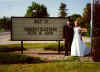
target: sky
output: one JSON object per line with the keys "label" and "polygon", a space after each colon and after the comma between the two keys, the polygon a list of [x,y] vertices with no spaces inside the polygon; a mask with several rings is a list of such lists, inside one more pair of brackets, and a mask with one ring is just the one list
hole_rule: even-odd
{"label": "sky", "polygon": [[49,13],[51,17],[55,17],[58,16],[59,11],[59,7],[61,3],[62,2],[66,4],[67,6],[68,12],[67,10],[68,16],[74,14],[78,14],[82,15],[83,11],[83,10],[86,6],[86,4],[91,2],[91,0],[0,0],[0,18],[4,16],[10,17],[13,16],[24,16],[27,10],[27,7],[31,5],[32,5],[32,1],[34,1],[40,4],[44,4],[47,8],[48,12]]}

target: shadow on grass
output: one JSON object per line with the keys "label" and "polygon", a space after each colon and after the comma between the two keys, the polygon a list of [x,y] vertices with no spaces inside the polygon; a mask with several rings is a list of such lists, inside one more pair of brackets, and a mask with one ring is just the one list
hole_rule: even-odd
{"label": "shadow on grass", "polygon": [[[2,46],[0,48],[0,52],[10,52],[21,51],[22,49],[22,48],[14,46],[16,47],[14,47]],[[24,47],[23,50],[26,50]]]}
{"label": "shadow on grass", "polygon": [[[33,57],[19,54],[16,53],[16,51],[21,51],[22,49],[22,48],[19,47],[21,46],[15,45],[4,45],[0,46],[0,64],[18,64],[31,63],[41,63],[45,62],[38,57]],[[28,50],[24,48],[23,49],[23,50]]]}
{"label": "shadow on grass", "polygon": [[[54,51],[58,51],[58,45],[49,45],[45,47],[44,50]],[[61,51],[65,51],[65,46],[62,44],[61,43],[60,50]]]}
{"label": "shadow on grass", "polygon": [[42,63],[46,62],[42,60],[38,57],[24,56],[26,55],[13,54],[9,53],[11,54],[7,53],[0,53],[0,64],[20,64],[29,63],[27,64],[34,63]]}
{"label": "shadow on grass", "polygon": [[50,52],[46,53],[48,52],[41,52],[43,53],[39,53],[37,54],[44,55],[64,55],[66,53],[60,53]]}
{"label": "shadow on grass", "polygon": [[77,62],[75,61],[79,62],[80,61],[80,57],[76,56],[69,56],[71,57],[67,57],[69,58],[65,61],[70,62]]}
{"label": "shadow on grass", "polygon": [[80,57],[76,56],[68,56],[70,57],[66,57],[68,58],[64,60],[57,60],[51,62],[80,62]]}

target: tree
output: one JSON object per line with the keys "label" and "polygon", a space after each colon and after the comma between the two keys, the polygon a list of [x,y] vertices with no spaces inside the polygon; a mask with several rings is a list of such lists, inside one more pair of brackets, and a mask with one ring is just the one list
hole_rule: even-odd
{"label": "tree", "polygon": [[77,20],[78,17],[81,21],[81,15],[79,14],[74,14],[72,15],[67,17],[71,19],[73,24],[74,24],[75,20]]}
{"label": "tree", "polygon": [[77,18],[81,18],[81,15],[79,14],[74,14],[69,17],[73,20],[73,23]]}
{"label": "tree", "polygon": [[86,8],[84,8],[83,15],[83,21],[86,22],[90,23],[91,15],[91,4],[89,2],[86,6]]}
{"label": "tree", "polygon": [[5,17],[5,16],[2,18],[0,18],[0,30],[4,29],[5,30],[11,30],[11,18]]}
{"label": "tree", "polygon": [[49,15],[47,11],[47,10],[46,6],[38,4],[39,3],[33,2],[32,1],[32,6],[28,6],[27,12],[26,12],[25,16],[33,17],[31,16],[36,17],[48,17]]}
{"label": "tree", "polygon": [[91,4],[89,2],[84,9],[82,19],[82,24],[86,26],[88,29],[88,31],[89,32],[85,33],[85,35],[90,36],[90,25],[91,13]]}
{"label": "tree", "polygon": [[66,9],[66,4],[62,3],[61,4],[59,8],[60,14],[59,12],[59,17],[66,17],[67,16]]}

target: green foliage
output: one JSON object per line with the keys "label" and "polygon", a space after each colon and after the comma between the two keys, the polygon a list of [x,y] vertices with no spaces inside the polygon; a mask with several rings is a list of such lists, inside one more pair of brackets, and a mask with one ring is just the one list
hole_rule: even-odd
{"label": "green foliage", "polygon": [[77,20],[76,21],[80,24],[81,24],[81,18],[79,17],[75,19]]}
{"label": "green foliage", "polygon": [[5,30],[5,29],[1,27],[0,30],[0,32],[7,32],[9,30]]}
{"label": "green foliage", "polygon": [[27,11],[25,15],[26,16],[31,16],[32,14],[32,8],[33,7],[29,6]]}
{"label": "green foliage", "polygon": [[81,23],[82,23],[84,27],[85,25],[88,29],[88,32],[84,34],[87,36],[90,36],[90,26],[91,14],[91,4],[89,2],[84,9],[82,19]]}
{"label": "green foliage", "polygon": [[89,2],[84,9],[83,14],[83,22],[88,22],[89,24],[91,17],[91,4]]}
{"label": "green foliage", "polygon": [[69,17],[74,21],[72,22],[73,24],[76,19],[80,24],[80,26],[85,27],[88,29],[88,32],[84,33],[85,36],[90,36],[90,25],[91,13],[91,4],[89,2],[84,9],[83,14],[82,16],[78,14],[74,14],[70,16]]}
{"label": "green foliage", "polygon": [[[27,11],[25,15],[26,16],[33,17],[31,16],[36,17],[48,17],[49,15],[47,11],[47,9],[45,5],[41,5],[35,2],[32,2],[32,5],[28,7]],[[33,13],[33,11],[34,11],[34,12]]]}
{"label": "green foliage", "polygon": [[67,16],[66,9],[66,4],[62,3],[61,4],[59,8],[60,13],[59,11],[59,17],[66,17]]}
{"label": "green foliage", "polygon": [[3,16],[5,17],[1,18],[0,19],[0,31],[3,31],[4,29],[4,31],[12,29],[11,28],[11,19],[8,17]]}
{"label": "green foliage", "polygon": [[72,21],[72,23],[73,25],[75,21],[79,21],[78,22],[81,26],[81,18],[82,18],[80,14],[74,14],[70,16],[69,16]]}
{"label": "green foliage", "polygon": [[81,25],[79,26],[86,27],[88,30],[88,32],[85,32],[84,35],[86,36],[90,36],[90,25],[91,13],[91,4],[89,2],[84,9],[83,14],[82,16],[78,14],[74,14],[70,16],[73,21],[73,24],[76,19],[79,23]]}
{"label": "green foliage", "polygon": [[74,14],[70,16],[70,17],[73,22],[77,20],[77,18],[81,18],[81,15],[79,14]]}
{"label": "green foliage", "polygon": [[77,56],[72,56],[68,57],[66,61],[71,62],[79,62],[80,60],[81,59]]}

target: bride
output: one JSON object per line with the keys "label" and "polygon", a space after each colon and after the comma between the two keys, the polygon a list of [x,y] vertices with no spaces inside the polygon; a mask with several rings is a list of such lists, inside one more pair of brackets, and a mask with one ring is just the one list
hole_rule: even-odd
{"label": "bride", "polygon": [[80,35],[80,31],[86,31],[87,29],[79,27],[77,20],[76,22],[75,20],[74,27],[75,25],[74,30],[74,35],[71,47],[71,56],[84,56],[89,54],[90,52],[90,48],[88,48],[84,42],[82,40]]}

